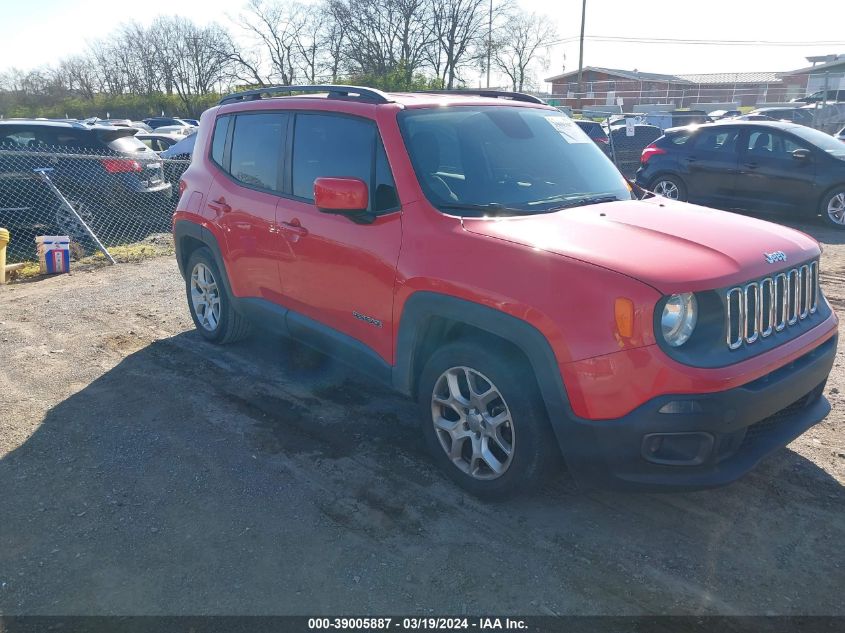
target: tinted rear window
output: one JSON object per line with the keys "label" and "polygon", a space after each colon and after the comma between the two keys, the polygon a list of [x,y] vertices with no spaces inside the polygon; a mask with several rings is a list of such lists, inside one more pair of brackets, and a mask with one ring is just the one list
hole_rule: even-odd
{"label": "tinted rear window", "polygon": [[283,113],[263,113],[259,114],[243,114],[236,117],[230,157],[230,174],[245,184],[273,191],[281,191],[280,174],[286,134],[288,115]]}
{"label": "tinted rear window", "polygon": [[231,117],[225,116],[217,119],[215,126],[212,142],[211,156],[213,161],[220,165],[224,165],[223,160],[223,156],[227,134]]}
{"label": "tinted rear window", "polygon": [[684,145],[692,136],[692,131],[682,131],[684,132],[671,133],[664,136],[662,143],[669,144],[680,145]]}

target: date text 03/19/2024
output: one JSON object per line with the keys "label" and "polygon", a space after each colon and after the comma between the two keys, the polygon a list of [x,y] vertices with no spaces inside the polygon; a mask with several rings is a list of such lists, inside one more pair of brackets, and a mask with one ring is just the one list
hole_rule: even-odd
{"label": "date text 03/19/2024", "polygon": [[394,618],[380,617],[358,617],[342,618],[308,618],[308,630],[389,630],[393,629],[408,630],[526,630],[527,626],[524,620],[516,618],[482,617],[477,618],[417,617]]}

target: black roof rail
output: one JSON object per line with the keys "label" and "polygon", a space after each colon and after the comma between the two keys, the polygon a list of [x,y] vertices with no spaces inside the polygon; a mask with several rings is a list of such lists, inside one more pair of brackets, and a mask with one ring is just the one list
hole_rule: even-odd
{"label": "black roof rail", "polygon": [[246,101],[260,100],[265,95],[275,96],[281,93],[304,92],[318,93],[327,92],[330,98],[349,99],[355,99],[380,104],[385,104],[394,101],[384,93],[376,89],[355,86],[337,85],[301,85],[297,86],[272,86],[244,91],[230,94],[219,100],[218,105]]}
{"label": "black roof rail", "polygon": [[535,96],[523,93],[482,89],[457,89],[447,90],[428,90],[419,92],[431,94],[441,94],[448,95],[452,94],[477,96],[495,98],[509,99],[515,101],[540,104],[545,105],[545,101]]}

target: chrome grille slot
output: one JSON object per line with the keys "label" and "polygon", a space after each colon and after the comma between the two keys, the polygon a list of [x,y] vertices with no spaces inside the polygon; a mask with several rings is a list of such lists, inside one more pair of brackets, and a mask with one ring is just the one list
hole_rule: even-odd
{"label": "chrome grille slot", "polygon": [[775,276],[776,310],[777,318],[775,326],[776,331],[780,333],[786,326],[787,322],[788,300],[787,302],[788,293],[787,289],[788,281],[787,277],[785,273],[781,273]]}
{"label": "chrome grille slot", "polygon": [[810,274],[808,265],[802,265],[799,270],[800,292],[799,319],[805,319],[809,314],[809,308],[811,291],[810,284]]}
{"label": "chrome grille slot", "polygon": [[759,322],[760,324],[762,310],[760,309],[759,292],[759,283],[753,282],[746,285],[744,289],[743,295],[745,306],[744,338],[746,343],[753,343],[759,338]]}
{"label": "chrome grille slot", "polygon": [[819,267],[817,261],[730,289],[726,293],[726,342],[730,350],[738,349],[744,344],[752,344],[780,332],[817,312],[819,296]]}
{"label": "chrome grille slot", "polygon": [[727,296],[727,322],[728,326],[727,343],[730,350],[737,349],[743,344],[743,324],[745,320],[745,303],[743,299],[742,289],[737,287],[728,291]]}
{"label": "chrome grille slot", "polygon": [[774,331],[774,327],[776,316],[775,312],[776,306],[774,291],[775,284],[773,278],[765,278],[760,282],[759,291],[759,300],[761,304],[761,320],[759,328],[761,337],[765,338],[771,335]]}
{"label": "chrome grille slot", "polygon": [[798,320],[800,296],[800,277],[797,269],[792,269],[787,273],[788,285],[788,295],[787,299],[788,309],[787,314],[788,316],[787,325],[794,325]]}
{"label": "chrome grille slot", "polygon": [[810,302],[810,313],[812,314],[816,312],[818,308],[819,277],[818,274],[818,262],[812,262],[810,265],[810,285],[811,289]]}

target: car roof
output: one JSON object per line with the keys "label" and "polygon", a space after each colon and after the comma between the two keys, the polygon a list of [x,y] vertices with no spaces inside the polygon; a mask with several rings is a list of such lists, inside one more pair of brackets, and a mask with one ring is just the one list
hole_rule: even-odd
{"label": "car roof", "polygon": [[761,113],[775,111],[786,111],[803,110],[799,107],[782,106],[780,107],[769,107],[757,108],[751,112],[756,112]]}
{"label": "car roof", "polygon": [[228,112],[236,112],[241,109],[250,110],[249,104],[263,104],[259,107],[267,108],[271,104],[276,107],[300,107],[316,102],[330,102],[339,106],[343,104],[356,104],[372,107],[396,107],[412,109],[456,105],[470,105],[530,107],[558,110],[551,105],[493,96],[480,96],[468,91],[463,95],[460,90],[447,93],[429,92],[394,92],[380,93],[389,101],[381,102],[356,98],[338,98],[327,91],[304,94],[272,96],[255,100],[225,101],[218,104]]}
{"label": "car roof", "polygon": [[804,126],[791,122],[786,121],[764,120],[742,120],[738,121],[734,120],[720,120],[711,123],[695,124],[670,128],[666,129],[665,132],[693,131],[699,129],[707,129],[717,127],[731,127],[750,126],[771,128],[785,130],[802,129]]}
{"label": "car roof", "polygon": [[90,126],[74,121],[55,120],[33,119],[22,118],[20,119],[8,119],[0,120],[0,125],[34,125],[50,127],[74,128],[81,129],[88,129]]}
{"label": "car roof", "polygon": [[29,126],[49,127],[69,129],[73,129],[83,131],[95,131],[99,130],[106,131],[112,131],[117,127],[105,124],[88,124],[77,121],[49,120],[27,119],[5,119],[0,121],[0,126],[24,125]]}
{"label": "car roof", "polygon": [[142,130],[135,134],[136,138],[147,138],[151,139],[158,138],[163,138],[180,141],[186,138],[184,135],[172,133],[162,132],[152,131],[154,132],[149,132]]}

